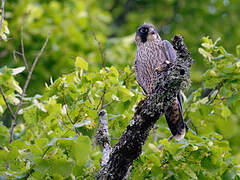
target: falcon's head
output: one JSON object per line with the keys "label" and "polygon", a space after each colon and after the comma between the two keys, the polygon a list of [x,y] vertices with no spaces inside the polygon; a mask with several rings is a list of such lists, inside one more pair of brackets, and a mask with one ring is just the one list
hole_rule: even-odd
{"label": "falcon's head", "polygon": [[158,40],[157,41],[161,40],[161,37],[160,36],[153,25],[151,24],[147,24],[145,23],[139,27],[136,32],[136,37],[135,37],[137,44],[140,43],[144,43],[148,41],[154,41]]}

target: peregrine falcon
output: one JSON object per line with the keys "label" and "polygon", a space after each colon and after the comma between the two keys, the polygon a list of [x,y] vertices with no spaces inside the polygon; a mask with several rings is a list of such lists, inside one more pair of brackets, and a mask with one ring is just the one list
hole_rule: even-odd
{"label": "peregrine falcon", "polygon": [[[161,72],[161,65],[165,62],[173,62],[176,57],[176,53],[169,41],[165,40],[162,40],[160,36],[157,32],[155,28],[152,24],[144,24],[137,29],[135,38],[137,47],[136,56],[134,63],[134,68],[137,82],[141,87],[146,95],[153,93],[154,89],[155,75],[157,71]],[[172,104],[165,113],[165,116],[170,130],[172,134],[176,140],[181,140],[185,135],[187,128],[187,126],[183,119],[183,111],[180,91],[176,96],[176,98]]]}

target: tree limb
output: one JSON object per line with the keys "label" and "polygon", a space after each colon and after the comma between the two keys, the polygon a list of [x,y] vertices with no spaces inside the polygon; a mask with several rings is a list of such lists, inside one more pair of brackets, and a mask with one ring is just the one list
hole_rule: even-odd
{"label": "tree limb", "polygon": [[28,74],[27,79],[24,85],[23,91],[20,98],[20,101],[17,107],[16,111],[14,115],[14,118],[12,120],[10,132],[10,137],[9,142],[10,144],[13,140],[13,132],[16,125],[16,121],[17,117],[19,111],[22,106],[23,98],[25,97],[25,93],[27,89],[29,83],[32,76],[33,71],[37,63],[39,58],[43,52],[47,44],[50,34],[49,32],[48,35],[41,49],[36,57]]}
{"label": "tree limb", "polygon": [[113,148],[111,154],[107,163],[104,169],[104,173],[100,172],[101,176],[97,179],[107,179],[122,180],[125,176],[129,168],[132,164],[135,159],[139,157],[142,152],[142,148],[148,136],[150,131],[160,116],[164,114],[167,109],[175,98],[178,92],[182,89],[184,89],[190,85],[190,68],[193,61],[190,57],[190,54],[183,42],[183,38],[177,34],[173,40],[174,48],[177,53],[177,57],[174,63],[170,64],[164,64],[162,72],[158,73],[156,83],[156,88],[155,93],[141,101],[139,103],[134,114],[134,115],[122,136],[118,142]]}
{"label": "tree limb", "polygon": [[26,16],[25,15],[21,26],[21,47],[22,53],[21,53],[24,63],[25,67],[27,71],[28,73],[29,71],[27,60],[25,56],[25,55],[24,51],[25,53],[24,49],[23,34],[23,29]]}
{"label": "tree limb", "polygon": [[108,124],[107,111],[103,109],[99,112],[98,117],[99,115],[99,126],[97,132],[95,136],[96,143],[102,146],[103,150],[103,153],[100,165],[100,170],[99,178],[101,179],[100,177],[104,177],[103,176],[106,172],[105,173],[105,168],[108,162],[110,154],[112,150],[110,143],[110,139],[108,129]]}

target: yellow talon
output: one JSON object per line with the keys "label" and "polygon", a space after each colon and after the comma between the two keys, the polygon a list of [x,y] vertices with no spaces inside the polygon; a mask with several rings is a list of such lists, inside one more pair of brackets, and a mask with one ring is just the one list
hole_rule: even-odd
{"label": "yellow talon", "polygon": [[159,72],[163,71],[161,70],[163,69],[159,66],[155,69]]}

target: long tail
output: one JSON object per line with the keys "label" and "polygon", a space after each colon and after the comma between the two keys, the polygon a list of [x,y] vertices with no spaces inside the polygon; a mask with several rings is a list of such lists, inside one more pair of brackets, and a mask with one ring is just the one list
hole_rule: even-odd
{"label": "long tail", "polygon": [[188,130],[187,124],[186,124],[183,119],[183,115],[182,98],[180,92],[179,92],[176,99],[175,100],[172,104],[173,105],[169,107],[165,114],[166,119],[170,130],[172,134],[175,138],[176,140],[180,140],[184,138],[185,135],[187,130]]}

